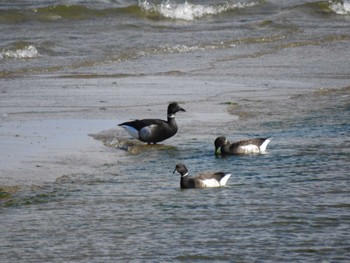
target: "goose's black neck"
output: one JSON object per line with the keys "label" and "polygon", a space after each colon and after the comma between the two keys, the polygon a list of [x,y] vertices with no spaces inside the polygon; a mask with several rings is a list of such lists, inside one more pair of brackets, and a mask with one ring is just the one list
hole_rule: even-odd
{"label": "goose's black neck", "polygon": [[189,173],[184,173],[186,174],[181,174],[180,185],[181,188],[195,188],[195,183],[193,179],[194,178],[189,177],[188,174]]}
{"label": "goose's black neck", "polygon": [[168,124],[172,126],[176,126],[177,128],[177,125],[175,119],[175,114],[168,114],[167,119]]}

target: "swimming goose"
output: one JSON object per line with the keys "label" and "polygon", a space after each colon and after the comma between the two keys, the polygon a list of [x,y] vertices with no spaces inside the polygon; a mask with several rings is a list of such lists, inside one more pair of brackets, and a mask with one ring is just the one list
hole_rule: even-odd
{"label": "swimming goose", "polygon": [[177,125],[175,121],[175,113],[182,111],[186,111],[175,102],[168,104],[167,115],[167,121],[162,120],[158,119],[150,119],[136,120],[119,124],[119,126],[123,127],[131,136],[143,142],[151,143],[155,144],[171,137],[176,134],[178,129]]}
{"label": "swimming goose", "polygon": [[241,154],[260,153],[265,151],[267,146],[271,140],[273,138],[257,138],[237,141],[237,142],[230,143],[230,142],[226,137],[222,136],[221,136],[216,139],[214,143],[215,147],[215,154],[217,155],[221,154],[222,155],[237,155]]}
{"label": "swimming goose", "polygon": [[181,175],[180,186],[182,188],[200,188],[215,187],[219,187],[224,186],[231,175],[232,174],[222,172],[208,173],[204,173],[197,175],[199,176],[191,177],[188,175],[188,171],[185,165],[181,163],[180,163],[178,164],[177,164],[173,173],[177,172]]}

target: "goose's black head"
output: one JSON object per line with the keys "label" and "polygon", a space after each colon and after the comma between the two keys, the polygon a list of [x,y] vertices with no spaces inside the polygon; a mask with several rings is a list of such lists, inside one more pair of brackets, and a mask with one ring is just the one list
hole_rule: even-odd
{"label": "goose's black head", "polygon": [[176,113],[180,111],[184,111],[185,113],[185,109],[184,109],[181,107],[180,106],[177,102],[173,102],[169,104],[168,107],[167,112],[168,116],[174,115]]}
{"label": "goose's black head", "polygon": [[181,163],[177,164],[174,171],[173,170],[173,175],[176,171],[177,172],[182,176],[188,173],[188,171],[185,165]]}
{"label": "goose's black head", "polygon": [[228,140],[223,136],[219,136],[221,137],[217,137],[214,143],[215,147],[215,154],[217,155],[221,153],[221,147],[227,144],[228,142]]}

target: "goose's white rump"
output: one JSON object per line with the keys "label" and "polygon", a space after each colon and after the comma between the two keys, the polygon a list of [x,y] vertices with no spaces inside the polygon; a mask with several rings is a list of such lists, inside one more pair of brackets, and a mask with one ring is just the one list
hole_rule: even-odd
{"label": "goose's white rump", "polygon": [[227,182],[231,175],[232,174],[227,174],[219,181],[215,179],[214,178],[210,179],[201,180],[201,181],[205,187],[218,187],[225,186]]}
{"label": "goose's white rump", "polygon": [[260,145],[260,150],[261,152],[265,152],[268,144],[269,144],[272,138],[268,138],[268,140],[267,138],[261,146]]}
{"label": "goose's white rump", "polygon": [[131,126],[125,125],[121,125],[121,127],[125,129],[132,137],[138,139],[139,137],[139,131],[135,128]]}

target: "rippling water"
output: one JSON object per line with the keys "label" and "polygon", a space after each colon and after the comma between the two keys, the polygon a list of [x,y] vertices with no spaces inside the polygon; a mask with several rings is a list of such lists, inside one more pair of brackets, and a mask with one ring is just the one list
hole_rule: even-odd
{"label": "rippling water", "polygon": [[[49,158],[48,163],[69,165],[62,173],[48,165],[47,173],[60,173],[56,181],[30,185],[0,186],[1,233],[0,262],[220,262],[347,262],[350,257],[350,240],[348,236],[350,221],[349,181],[350,145],[349,31],[350,9],[348,1],[97,1],[18,1],[0,2],[0,79],[3,96],[28,88],[28,96],[35,96],[35,105],[24,104],[11,113],[12,101],[1,100],[1,136],[8,134],[3,130],[19,114],[44,119],[61,107],[60,100],[71,100],[65,94],[77,93],[84,89],[103,89],[105,85],[114,86],[120,97],[108,94],[98,107],[105,115],[112,106],[107,101],[111,95],[118,105],[120,116],[136,117],[125,113],[133,99],[123,99],[129,85],[145,86],[143,109],[164,107],[165,94],[174,94],[188,112],[177,116],[180,128],[179,134],[161,146],[132,146],[128,152],[115,148],[117,139],[125,142],[126,134],[114,129],[97,131],[93,136],[103,145],[96,155],[86,151],[86,160]],[[225,135],[233,140],[256,136],[273,136],[267,154],[220,158],[214,158],[213,140],[219,135]],[[221,170],[233,173],[225,188],[183,190],[179,188],[180,177],[172,174],[176,162],[185,162],[192,175],[203,170]],[[39,99],[46,94],[30,94],[33,85],[39,85],[43,93],[52,86],[53,97],[47,102]],[[79,109],[81,102],[73,101],[75,118],[87,118],[90,109]],[[69,168],[73,162],[82,162],[80,171],[69,172]],[[109,159],[94,163],[94,156],[110,154]],[[205,105],[207,112],[196,113],[197,104]],[[156,96],[146,93],[151,86],[156,86]],[[201,94],[211,84],[213,88],[208,95]],[[57,110],[58,118],[65,115],[64,108],[63,113]]]}
{"label": "rippling water", "polygon": [[[2,230],[3,241],[1,247],[4,260],[27,261],[35,260],[52,261],[198,261],[316,261],[320,259],[328,261],[347,261],[349,254],[348,228],[349,224],[349,191],[348,166],[350,153],[349,149],[349,123],[345,117],[349,117],[348,90],[338,91],[341,96],[327,108],[317,102],[331,99],[335,94],[309,94],[304,97],[290,99],[309,104],[310,111],[287,118],[279,124],[272,120],[264,120],[255,125],[270,127],[273,138],[267,154],[258,156],[246,156],[216,159],[213,154],[213,146],[207,142],[212,136],[201,135],[197,140],[182,141],[176,138],[173,147],[158,150],[150,149],[135,155],[131,154],[124,165],[108,163],[101,167],[99,173],[68,174],[57,179],[55,183],[32,189],[6,201],[2,211],[2,224],[8,226]],[[213,170],[219,167],[223,170],[234,172],[226,187],[218,189],[179,190],[179,178],[171,173],[177,159],[187,163],[192,173],[206,169]],[[272,109],[281,105],[271,105]]]}

